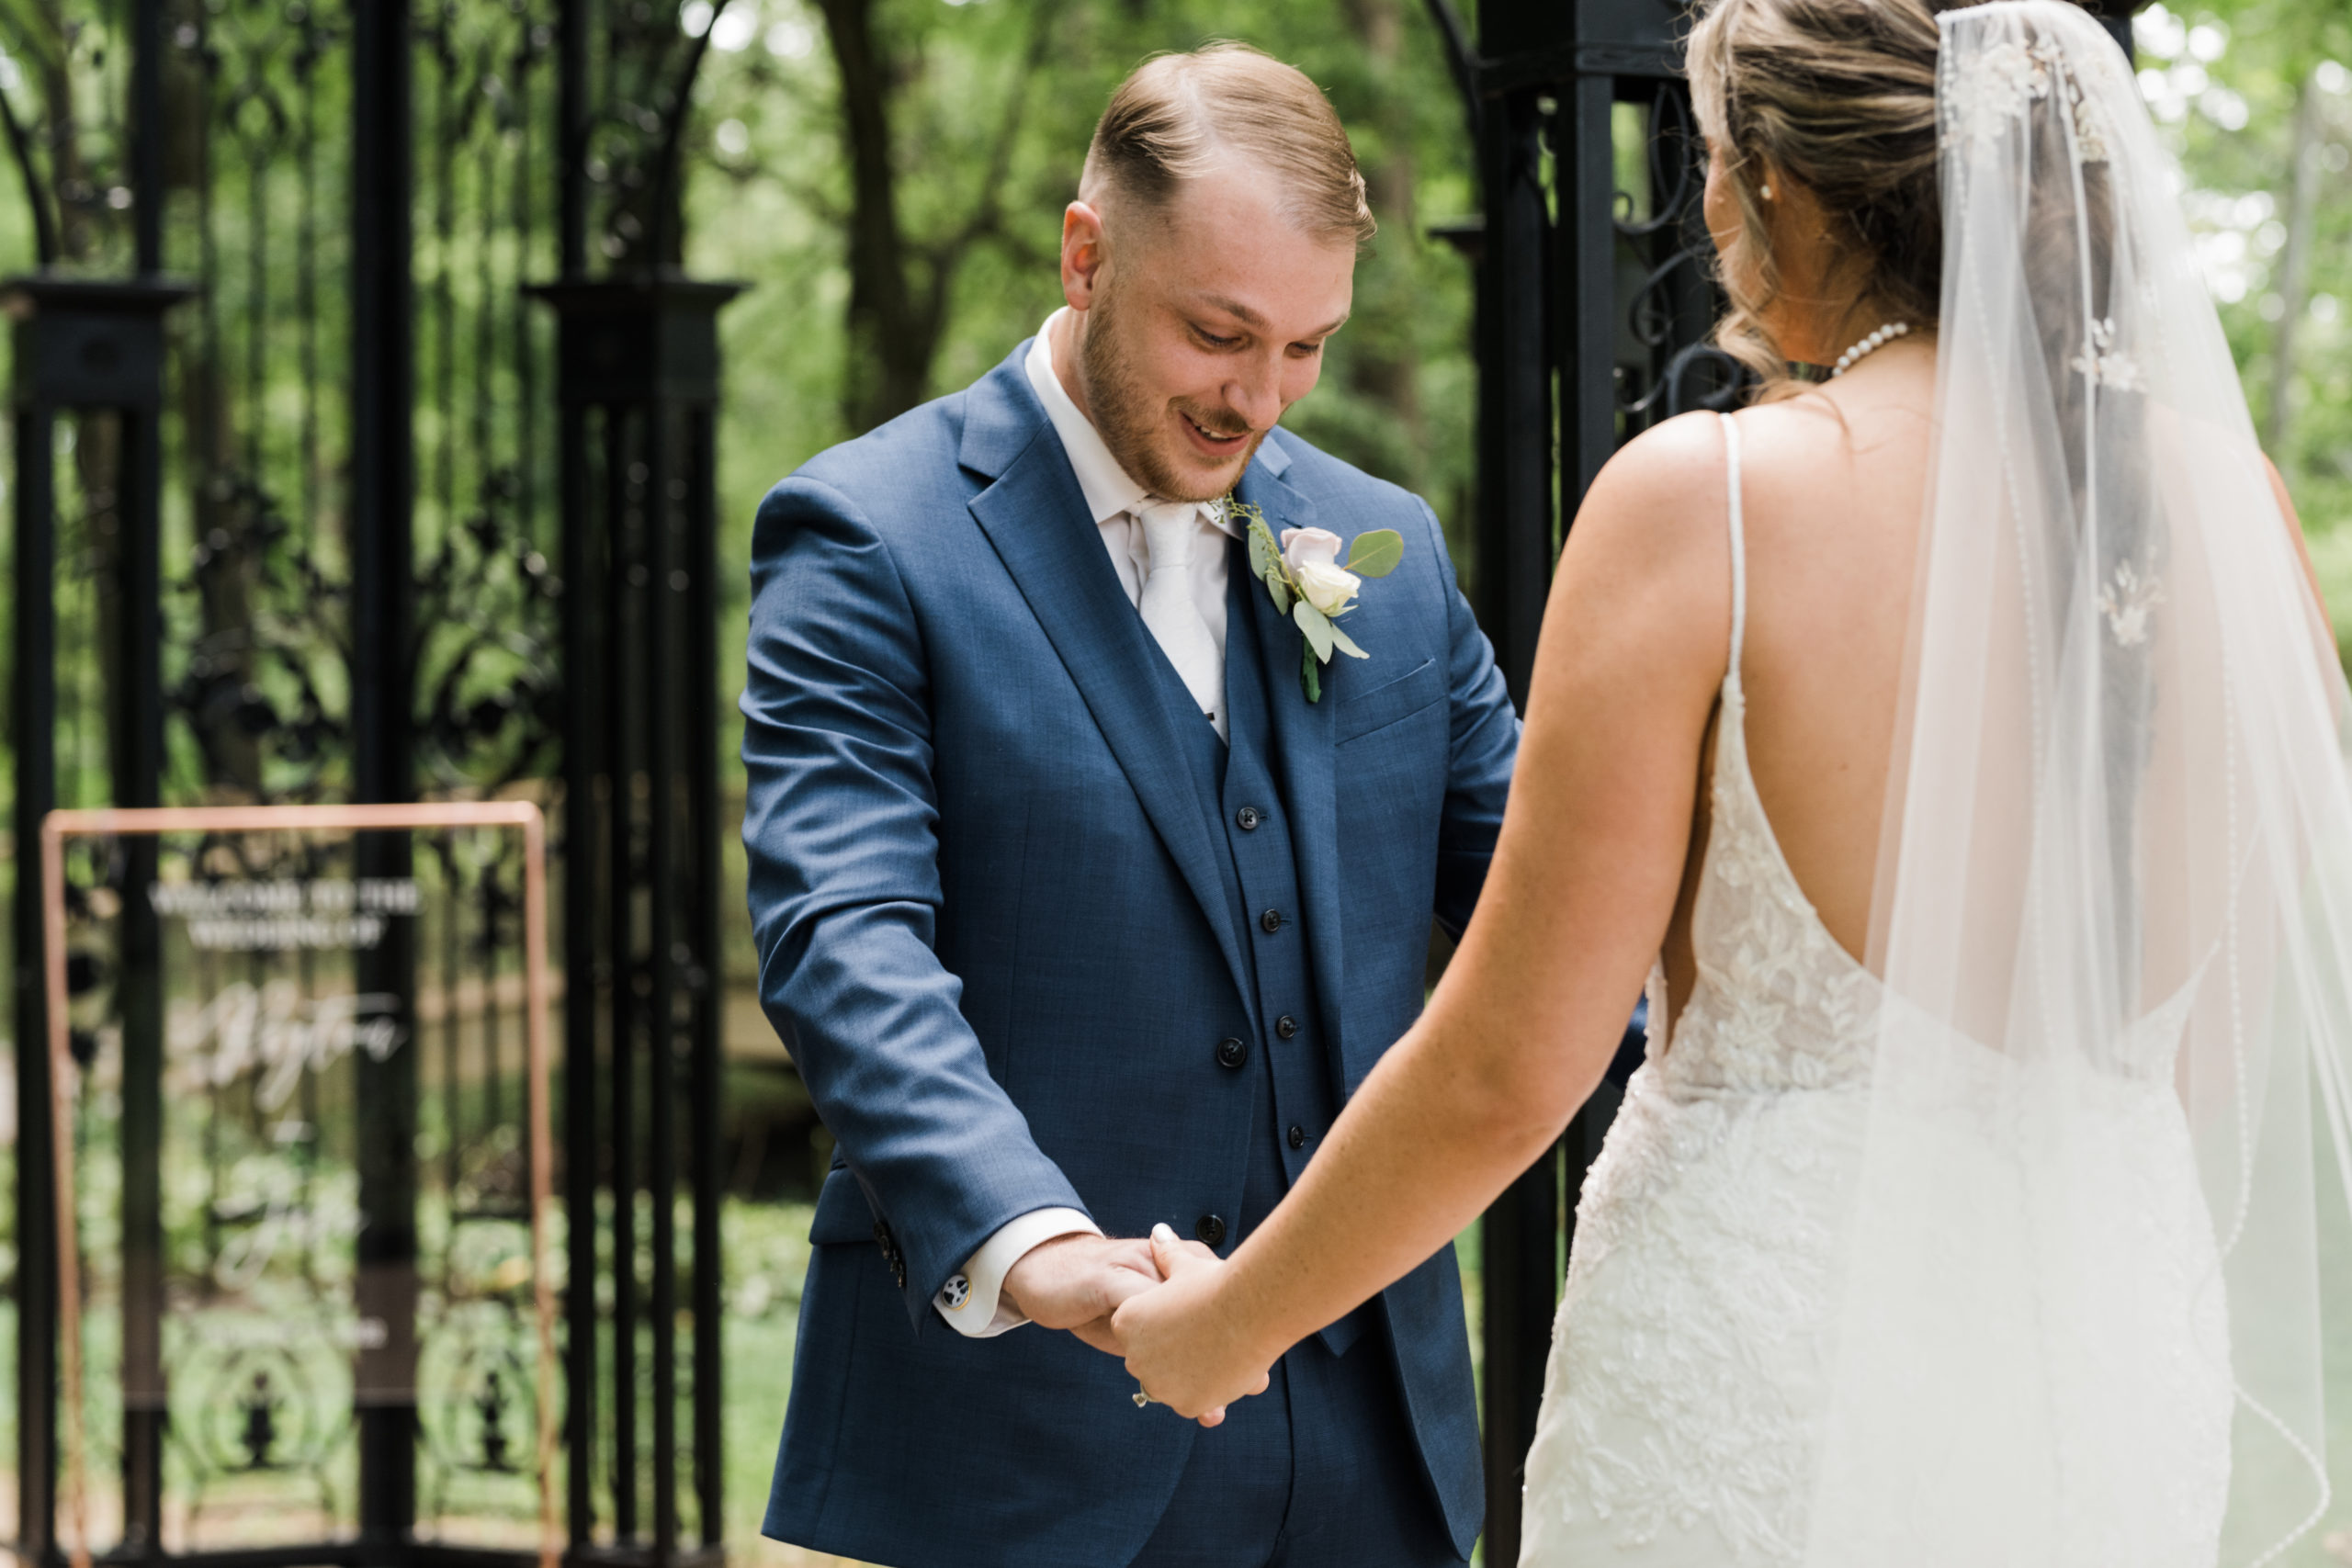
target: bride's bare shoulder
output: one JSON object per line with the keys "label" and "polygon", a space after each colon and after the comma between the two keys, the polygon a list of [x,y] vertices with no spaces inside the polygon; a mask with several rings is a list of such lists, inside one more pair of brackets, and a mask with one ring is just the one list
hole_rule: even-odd
{"label": "bride's bare shoulder", "polygon": [[1687,673],[1693,700],[1703,704],[1710,681],[1719,678],[1730,611],[1724,434],[1714,414],[1690,414],[1666,422],[1629,442],[1603,467],[1579,508],[1561,555],[1546,640],[1557,658],[1611,669],[1610,649],[1634,654],[1650,682]]}
{"label": "bride's bare shoulder", "polygon": [[1577,514],[1563,558],[1564,567],[1577,556],[1623,569],[1672,571],[1723,551],[1725,484],[1724,439],[1717,415],[1698,412],[1672,418],[1640,434],[1619,450],[1600,470]]}
{"label": "bride's bare shoulder", "polygon": [[1914,356],[1888,366],[1859,387],[1821,384],[1742,410],[1736,416],[1742,432],[1743,481],[1749,491],[1818,496],[1825,482],[1847,483],[1860,471],[1877,468],[1907,469],[1924,460],[1932,424],[1933,360]]}

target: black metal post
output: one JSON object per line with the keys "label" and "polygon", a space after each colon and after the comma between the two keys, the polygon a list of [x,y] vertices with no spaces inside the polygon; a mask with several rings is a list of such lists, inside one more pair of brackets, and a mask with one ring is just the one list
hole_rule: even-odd
{"label": "black metal post", "polygon": [[588,184],[586,166],[589,130],[589,0],[559,0],[557,31],[559,64],[558,117],[559,241],[560,276],[566,280],[578,280],[585,276]]}
{"label": "black metal post", "polygon": [[1566,531],[1593,480],[1618,446],[1616,373],[1620,331],[1617,292],[1618,237],[1612,213],[1616,186],[1611,116],[1616,83],[1609,74],[1579,73],[1559,90],[1552,141],[1555,150],[1558,210],[1557,263],[1552,281],[1559,334],[1559,506]]}
{"label": "black metal post", "polygon": [[[532,290],[559,312],[559,389],[563,408],[567,636],[566,877],[568,994],[567,1125],[582,1143],[567,1151],[575,1286],[567,1308],[574,1348],[570,1376],[575,1446],[600,1428],[586,1411],[599,1386],[592,1357],[601,1331],[611,1334],[613,1550],[657,1566],[716,1561],[723,1550],[718,1142],[718,716],[714,704],[716,313],[738,288],[659,274],[604,281],[568,281]],[[593,1558],[593,1509],[575,1458],[572,1504],[573,1553]],[[611,1322],[601,1325],[593,1293],[601,1232],[611,1257]],[[691,1480],[699,1541],[684,1543],[681,1483]],[[612,1193],[609,1223],[597,1208],[599,1156]],[[678,1235],[679,1180],[691,1208],[690,1239]],[[642,1355],[652,1409],[642,1415],[636,1389]],[[681,1241],[691,1244],[692,1273],[681,1280]],[[641,1231],[636,1210],[641,1192],[650,1212]],[[680,1308],[694,1319],[682,1346]]]}
{"label": "black metal post", "polygon": [[1552,355],[1546,271],[1553,243],[1543,165],[1544,115],[1538,91],[1530,87],[1486,103],[1478,152],[1487,201],[1477,293],[1479,357],[1478,516],[1480,616],[1515,701],[1523,708],[1552,570],[1555,544],[1552,463]]}
{"label": "black metal post", "polygon": [[[41,818],[57,802],[55,737],[56,581],[55,425],[62,413],[111,413],[118,422],[117,467],[90,503],[93,524],[107,524],[113,611],[106,720],[112,803],[131,807],[159,804],[163,750],[160,553],[162,315],[192,290],[166,280],[97,282],[34,277],[12,280],[0,294],[15,321],[13,400],[19,476],[16,513],[15,641],[12,668],[17,843],[15,953],[17,986],[19,1472],[23,1554],[40,1562],[55,1552],[56,1407],[57,1286],[40,868],[35,851]],[[158,1551],[165,1397],[161,1349],[163,1295],[160,1145],[163,1007],[156,919],[145,891],[154,876],[154,841],[136,837],[123,844],[119,997],[123,1047],[121,1164],[124,1555],[141,1559]]]}
{"label": "black metal post", "polygon": [[[560,406],[558,444],[563,669],[563,804],[560,830],[565,974],[563,1088],[565,1192],[569,1285],[565,1297],[566,1349],[567,1541],[574,1553],[592,1544],[599,1376],[596,1196],[599,1189],[597,1079],[599,1021],[611,1017],[618,978],[610,962],[600,959],[598,889],[626,879],[597,863],[605,840],[597,830],[598,791],[605,811],[617,811],[596,696],[604,685],[597,635],[596,555],[591,515],[587,406],[567,398]],[[585,264],[589,0],[560,0],[557,11],[557,158],[560,275],[567,281],[582,278]]]}
{"label": "black metal post", "polygon": [[[163,1353],[164,1244],[162,1205],[164,993],[159,921],[147,891],[157,877],[158,842],[139,834],[122,842],[126,883],[119,925],[119,1015],[122,1031],[121,1110],[122,1341],[124,1550],[135,1559],[160,1554],[167,1401]],[[114,694],[113,796],[118,805],[131,807],[160,806],[164,737],[161,646],[159,407],[120,412],[116,513],[119,521],[118,690]]]}
{"label": "black metal post", "polygon": [[[362,804],[407,800],[413,792],[412,690],[414,333],[412,264],[413,178],[411,31],[408,0],[352,0],[352,114],[351,484],[349,505],[353,591],[352,712],[354,797]],[[356,1242],[358,1310],[368,1330],[356,1359],[360,1529],[369,1557],[393,1562],[409,1541],[415,1509],[418,1077],[413,1010],[414,961],[412,922],[392,920],[381,943],[356,955],[359,989],[393,997],[404,1041],[379,1062],[368,1052],[356,1055],[360,1223]],[[362,834],[355,848],[360,878],[407,878],[413,859],[406,834]]]}
{"label": "black metal post", "polygon": [[[566,526],[561,535],[564,748],[563,764],[562,879],[565,976],[563,1089],[565,1196],[569,1287],[565,1298],[566,1349],[567,1539],[575,1550],[593,1540],[593,1484],[598,1365],[596,1195],[599,1185],[597,1096],[598,1021],[611,1010],[612,967],[599,959],[597,891],[612,878],[598,863],[603,841],[595,828],[599,788],[609,792],[611,779],[601,764],[596,620],[588,587],[594,581],[592,534],[588,528]],[[567,520],[587,512],[586,410],[568,404],[560,411],[560,507]]]}
{"label": "black metal post", "polygon": [[[1485,217],[1478,255],[1477,322],[1479,373],[1477,573],[1480,615],[1515,702],[1524,708],[1556,547],[1553,453],[1555,333],[1548,276],[1555,245],[1544,175],[1548,87],[1539,79],[1507,84],[1495,75],[1495,62],[1542,50],[1563,36],[1565,18],[1511,0],[1484,0],[1479,11],[1478,128]],[[1558,1285],[1556,1265],[1560,1216],[1559,1157],[1555,1148],[1508,1189],[1482,1218],[1484,1392],[1487,1507],[1485,1549],[1488,1562],[1517,1561],[1524,1458],[1532,1440]]]}
{"label": "black metal post", "polygon": [[700,1540],[713,1550],[723,1542],[723,1408],[717,1391],[722,1355],[719,1097],[720,1093],[721,923],[719,919],[718,716],[712,682],[695,681],[694,671],[717,669],[717,561],[715,409],[706,405],[685,410],[685,558],[702,566],[687,574],[681,689],[690,694],[685,711],[685,781],[694,816],[686,922],[688,950],[695,958],[684,978],[692,1001],[687,1118],[693,1210],[693,1450]]}
{"label": "black metal post", "polygon": [[[122,1344],[124,1552],[132,1559],[153,1561],[163,1551],[164,1451],[168,1422],[168,1393],[163,1353],[164,1245],[162,1206],[164,994],[159,922],[146,890],[156,878],[159,845],[141,834],[127,840],[127,886],[120,929],[122,1057]],[[160,806],[164,746],[161,626],[161,357],[157,357],[151,402],[120,414],[117,504],[122,524],[118,713],[113,788],[118,805]],[[164,126],[162,80],[164,42],[164,0],[134,0],[131,14],[131,139],[130,152],[137,272],[155,278],[163,269]]]}
{"label": "black metal post", "polygon": [[164,0],[134,0],[131,15],[131,104],[130,187],[133,193],[136,270],[144,276],[158,274],[163,266],[163,210],[166,187],[162,175],[164,134],[162,82],[164,39]]}
{"label": "black metal post", "polygon": [[17,1162],[16,1225],[18,1329],[17,1441],[20,1559],[35,1565],[50,1563],[56,1552],[57,1280],[52,1142],[48,1113],[51,1094],[40,878],[34,854],[43,819],[55,804],[55,545],[53,496],[54,406],[28,400],[17,407],[13,420],[17,481],[15,514],[11,739],[15,762],[13,958],[16,998]]}
{"label": "black metal post", "polygon": [[632,697],[639,684],[636,663],[611,657],[619,647],[641,646],[641,630],[631,624],[634,608],[628,578],[646,570],[632,551],[636,531],[628,527],[631,456],[626,411],[609,406],[600,412],[605,443],[606,638],[601,669],[608,811],[608,960],[613,976],[609,1076],[609,1182],[612,1194],[613,1486],[616,1534],[629,1540],[639,1534],[638,1321],[639,1317],[636,1199],[638,1187],[636,1079],[641,1020],[650,1011],[642,989],[651,982],[638,952],[636,894],[642,874],[639,838],[639,753]]}
{"label": "black metal post", "polygon": [[647,1171],[651,1201],[650,1318],[653,1474],[653,1547],[657,1562],[667,1562],[678,1538],[676,1409],[676,1241],[675,1233],[677,1029],[676,1024],[678,877],[673,864],[679,796],[677,707],[666,694],[688,689],[677,662],[676,548],[668,410],[657,400],[643,410],[647,478],[640,507],[646,542],[646,698],[648,805],[646,879],[650,891],[647,963],[650,976],[648,1045],[650,1139]]}

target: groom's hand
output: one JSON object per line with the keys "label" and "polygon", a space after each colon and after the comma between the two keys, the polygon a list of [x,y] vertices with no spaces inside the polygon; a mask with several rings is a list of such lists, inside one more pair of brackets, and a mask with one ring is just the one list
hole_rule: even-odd
{"label": "groom's hand", "polygon": [[1161,1277],[1148,1238],[1116,1239],[1075,1233],[1046,1242],[1021,1257],[1005,1274],[1001,1291],[1014,1308],[1041,1327],[1068,1330],[1090,1346],[1114,1356],[1125,1353],[1111,1327],[1111,1314],[1128,1299],[1160,1283]]}
{"label": "groom's hand", "polygon": [[1114,1329],[1125,1347],[1125,1367],[1144,1394],[1209,1427],[1222,1423],[1229,1402],[1268,1390],[1272,1359],[1281,1352],[1250,1348],[1242,1343],[1227,1313],[1219,1311],[1216,1290],[1228,1265],[1205,1249],[1182,1245],[1166,1225],[1159,1225],[1153,1235],[1155,1263],[1168,1282],[1157,1290],[1140,1293],[1117,1313]]}

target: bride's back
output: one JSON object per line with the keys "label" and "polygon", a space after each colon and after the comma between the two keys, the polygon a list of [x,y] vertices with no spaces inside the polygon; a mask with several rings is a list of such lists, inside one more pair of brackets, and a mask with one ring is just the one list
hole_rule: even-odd
{"label": "bride's back", "polygon": [[[1749,764],[1762,803],[1794,877],[1838,942],[1859,960],[1865,953],[1930,438],[1933,352],[1926,342],[1903,342],[1841,380],[1739,413],[1747,607],[1742,663]],[[1684,888],[1667,942],[1668,973],[1678,1005],[1690,987],[1690,906],[1707,832],[1707,792],[1701,778]],[[1712,524],[1724,576],[1724,625],[1691,626],[1692,637],[1722,646],[1728,663],[1729,555],[1726,499],[1677,531],[1702,538]],[[1722,436],[1710,418],[1674,436],[1715,446],[1714,471],[1723,475]],[[1713,765],[1712,743],[1702,756],[1702,773]]]}
{"label": "bride's back", "polygon": [[[1764,381],[1764,396],[1738,415],[1748,591],[1742,662],[1748,761],[1758,796],[1792,874],[1833,938],[1854,958],[1866,957],[1876,858],[1930,441],[1942,242],[1936,92],[1939,0],[1893,5],[1835,0],[1731,0],[1713,9],[1690,45],[1693,91],[1710,150],[1705,210],[1732,310],[1720,339]],[[1628,448],[1621,466],[1680,469],[1647,486],[1654,505],[1688,515],[1661,523],[1687,555],[1672,577],[1690,618],[1686,636],[1717,649],[1716,679],[1728,660],[1730,591],[1723,434],[1713,419],[1677,421]],[[1689,852],[1664,953],[1677,1009],[1694,981],[1689,929],[1705,841],[1714,728],[1709,723],[1699,760]],[[1787,362],[1845,363],[1844,375],[1806,388],[1787,384]],[[1713,570],[1689,573],[1691,555],[1704,555]],[[1710,623],[1702,598],[1724,607]]]}

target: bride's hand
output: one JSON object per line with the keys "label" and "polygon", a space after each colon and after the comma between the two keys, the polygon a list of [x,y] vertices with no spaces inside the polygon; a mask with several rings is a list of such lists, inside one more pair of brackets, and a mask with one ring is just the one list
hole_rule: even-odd
{"label": "bride's hand", "polygon": [[1155,1259],[1165,1283],[1127,1299],[1112,1317],[1114,1332],[1126,1350],[1125,1367],[1148,1396],[1209,1427],[1221,1423],[1227,1403],[1267,1390],[1271,1357],[1250,1349],[1237,1334],[1218,1293],[1226,1265],[1204,1249],[1188,1250],[1166,1224],[1155,1225],[1151,1238]]}

